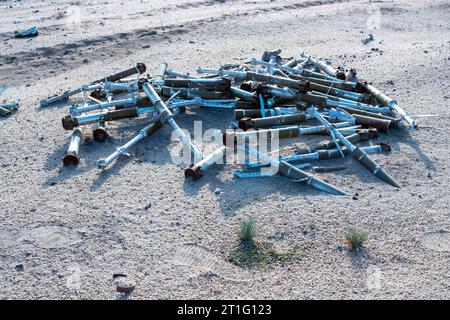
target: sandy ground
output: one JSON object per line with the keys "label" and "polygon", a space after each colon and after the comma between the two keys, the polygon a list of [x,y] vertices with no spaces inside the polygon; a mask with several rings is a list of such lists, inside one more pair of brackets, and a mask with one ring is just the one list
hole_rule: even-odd
{"label": "sandy ground", "polygon": [[[0,99],[18,100],[22,106],[17,113],[0,121],[0,299],[182,299],[255,298],[278,299],[450,299],[449,147],[447,130],[449,118],[450,6],[448,1],[314,1],[153,1],[0,1],[0,86],[8,86]],[[411,114],[440,114],[440,118],[422,120],[423,129],[410,133],[396,130],[378,140],[392,144],[392,154],[373,156],[404,186],[397,190],[379,181],[357,163],[348,160],[348,170],[319,176],[357,196],[333,197],[279,177],[240,181],[233,178],[233,166],[213,167],[200,181],[184,181],[183,167],[172,164],[170,155],[177,144],[170,141],[171,129],[165,127],[134,150],[131,158],[123,158],[103,173],[95,167],[95,161],[109,154],[115,147],[114,139],[100,145],[88,139],[81,148],[82,162],[78,168],[63,168],[61,160],[68,143],[68,133],[61,128],[61,118],[67,113],[65,108],[39,108],[39,100],[69,88],[73,88],[137,62],[145,62],[152,73],[163,60],[174,68],[193,72],[197,66],[216,67],[220,63],[239,62],[278,47],[284,48],[284,56],[293,56],[304,50],[318,57],[331,59],[335,65],[357,68],[360,78],[368,79],[392,96]],[[273,243],[281,251],[299,244],[300,252],[294,261],[264,269],[244,270],[229,263],[226,258],[237,242],[236,233],[239,223],[248,215],[255,216],[259,229],[259,240]],[[192,130],[194,120],[202,119],[204,128],[226,129],[233,117],[232,111],[200,111],[177,118],[181,127]],[[353,254],[342,248],[344,233],[350,228],[366,229],[371,237],[362,253]],[[116,293],[112,277],[114,273],[126,273],[137,286],[128,298]],[[127,141],[146,121],[137,120],[111,129],[117,144]],[[8,40],[12,32],[33,25],[40,27],[40,35],[34,39]],[[368,45],[361,44],[361,37],[370,32],[374,34],[376,40]]]}

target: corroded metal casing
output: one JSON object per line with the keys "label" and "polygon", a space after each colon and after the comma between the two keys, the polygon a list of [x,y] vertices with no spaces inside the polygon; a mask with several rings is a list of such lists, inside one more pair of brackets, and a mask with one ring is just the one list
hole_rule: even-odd
{"label": "corroded metal casing", "polygon": [[0,108],[0,115],[2,116],[6,116],[10,114],[11,112],[11,111],[5,108],[1,107]]}
{"label": "corroded metal casing", "polygon": [[65,130],[72,130],[79,125],[78,124],[77,118],[70,116],[72,115],[68,115],[63,118],[62,119],[62,125]]}
{"label": "corroded metal casing", "polygon": [[235,109],[239,110],[240,109],[258,109],[259,106],[249,102],[243,101],[238,99],[235,103]]}
{"label": "corroded metal casing", "polygon": [[355,87],[353,84],[346,82],[334,82],[326,79],[322,79],[297,75],[290,74],[289,77],[295,80],[300,80],[307,81],[311,83],[314,83],[319,84],[325,86],[329,88],[335,88],[352,92],[355,91]]}
{"label": "corroded metal casing", "polygon": [[88,122],[80,123],[78,117],[74,117],[70,115],[67,116],[62,119],[62,125],[65,130],[71,130],[76,127],[77,127],[81,124],[82,125],[93,123],[100,121],[104,122],[136,117],[139,115],[137,107],[128,108],[124,109],[110,111],[98,114],[95,120],[93,115]]}
{"label": "corroded metal casing", "polygon": [[369,83],[365,83],[364,85],[368,93],[372,95],[379,103],[385,106],[391,106],[392,103],[396,103],[396,101],[392,99],[376,88],[370,84]]}
{"label": "corroded metal casing", "polygon": [[294,166],[284,161],[280,161],[279,166],[278,173],[291,179],[294,181],[303,182],[307,185],[310,185],[314,187],[334,195],[347,195],[347,193],[323,181],[318,179],[306,172],[297,168]]}
{"label": "corroded metal casing", "polygon": [[358,102],[366,103],[370,103],[372,100],[370,95],[365,93],[357,93],[350,91],[337,88],[329,87],[313,82],[311,82],[310,85],[311,86],[311,90],[316,91],[321,93],[351,100]]}
{"label": "corroded metal casing", "polygon": [[258,82],[263,83],[267,83],[281,86],[296,90],[300,92],[305,93],[310,90],[310,82],[302,78],[296,79],[291,79],[287,77],[273,76],[259,73],[255,72],[246,72],[246,79],[249,80]]}
{"label": "corroded metal casing", "polygon": [[138,73],[142,74],[146,71],[146,67],[144,63],[137,63],[136,66],[111,75],[105,77],[92,82],[91,84],[94,84],[102,82],[113,82],[130,76]]}
{"label": "corroded metal casing", "polygon": [[161,96],[166,97],[170,97],[179,92],[177,95],[178,98],[188,99],[192,99],[196,97],[199,97],[203,99],[222,99],[230,97],[230,94],[225,92],[211,91],[199,88],[184,88],[172,87],[162,86],[164,87],[155,88],[155,91]]}
{"label": "corroded metal casing", "polygon": [[255,91],[259,83],[255,81],[246,81],[241,84],[239,88],[242,90],[249,92],[251,92]]}
{"label": "corroded metal casing", "polygon": [[79,149],[83,137],[83,133],[82,129],[78,128],[73,131],[68,149],[63,158],[63,163],[65,166],[74,165],[78,165],[80,157],[79,156]]}
{"label": "corroded metal casing", "polygon": [[347,71],[345,74],[345,80],[351,82],[356,82],[358,81],[357,77],[357,73],[355,69],[352,68],[348,70]]}
{"label": "corroded metal casing", "polygon": [[248,92],[235,87],[231,87],[231,96],[237,98],[238,98],[243,101],[249,102],[255,104],[259,103],[258,102],[258,99],[255,93]]}
{"label": "corroded metal casing", "polygon": [[103,89],[95,89],[90,93],[90,97],[94,98],[95,99],[102,99],[106,97],[107,96],[107,92]]}
{"label": "corroded metal casing", "polygon": [[[378,138],[378,130],[374,128],[369,129],[360,129],[356,131],[356,133],[349,135],[345,137],[350,143],[356,144],[370,139],[374,139]],[[331,149],[336,148],[336,143],[333,141],[322,141],[307,147],[307,146],[300,148],[296,149],[296,153],[301,154],[311,153],[320,150]]]}
{"label": "corroded metal casing", "polygon": [[344,110],[353,115],[357,114],[374,118],[386,120],[391,121],[391,127],[395,126],[395,124],[401,119],[399,119],[381,114],[371,112],[363,110],[353,108],[349,107],[341,106],[338,108]]}
{"label": "corroded metal casing", "polygon": [[108,134],[107,130],[104,126],[100,125],[99,125],[95,127],[92,133],[93,135],[93,139],[97,142],[105,142],[108,136]]}
{"label": "corroded metal casing", "polygon": [[[340,151],[337,149],[333,149],[329,150],[317,150],[319,160],[325,160],[339,158],[341,157]],[[341,150],[345,156],[349,155],[349,151],[347,148],[343,147],[342,146]]]}
{"label": "corroded metal casing", "polygon": [[378,129],[374,128],[371,128],[367,129],[358,129],[356,132],[357,136],[358,134],[358,139],[352,140],[348,140],[353,143],[357,143],[373,139],[377,139],[379,136]]}
{"label": "corroded metal casing", "polygon": [[250,131],[237,133],[234,131],[227,131],[223,133],[223,142],[225,146],[229,141],[234,141],[235,146],[238,142],[238,138],[246,139],[244,138],[250,135],[255,135],[257,138],[261,135],[266,135],[267,139],[271,139],[276,134],[278,138],[283,139],[292,138],[300,136],[300,128],[297,126],[292,126],[288,127],[274,129],[270,129],[254,131]]}
{"label": "corroded metal casing", "polygon": [[225,154],[226,146],[222,146],[217,149],[205,157],[200,161],[197,163],[185,169],[185,177],[189,177],[193,179],[194,180],[196,180],[203,176],[203,173],[212,165],[220,160],[223,160],[223,158]]}
{"label": "corroded metal casing", "polygon": [[274,126],[286,125],[300,123],[306,121],[307,118],[305,113],[300,113],[296,114],[288,115],[283,115],[267,117],[263,118],[253,119],[244,118],[239,121],[239,128],[246,130],[253,128],[257,129],[260,128],[266,128]]}
{"label": "corroded metal casing", "polygon": [[262,116],[261,111],[260,109],[235,109],[235,119],[238,120],[245,117],[253,118],[257,118]]}
{"label": "corroded metal casing", "polygon": [[272,58],[275,58],[276,60],[276,62],[281,61],[281,57],[279,56],[281,53],[282,49],[278,48],[278,49],[271,51],[264,51],[264,52],[261,59],[263,61],[269,62]]}
{"label": "corroded metal casing", "polygon": [[356,124],[371,128],[375,128],[386,133],[387,133],[390,127],[392,126],[392,122],[389,120],[380,119],[358,114],[353,114],[355,121]]}
{"label": "corroded metal casing", "polygon": [[370,156],[358,147],[353,151],[352,156],[362,164],[372,173],[379,178],[384,181],[395,187],[400,188],[400,185],[396,182],[394,178],[392,177],[381,168],[374,160],[369,157]]}
{"label": "corroded metal casing", "polygon": [[220,79],[167,79],[163,81],[164,86],[175,87],[195,88],[199,88],[208,90],[212,90],[223,91],[225,92],[230,90],[231,84],[231,80],[224,78]]}

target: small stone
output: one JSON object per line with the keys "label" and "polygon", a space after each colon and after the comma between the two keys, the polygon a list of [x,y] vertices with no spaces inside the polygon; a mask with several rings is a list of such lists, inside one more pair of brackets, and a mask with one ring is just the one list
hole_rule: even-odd
{"label": "small stone", "polygon": [[218,188],[217,187],[214,191],[215,194],[218,195],[222,193],[222,189]]}
{"label": "small stone", "polygon": [[121,274],[117,273],[113,275],[113,281],[116,286],[116,291],[120,293],[130,294],[135,288],[135,284],[134,281],[125,274]]}
{"label": "small stone", "polygon": [[146,49],[146,48],[150,48],[150,45],[149,44],[145,44],[141,46],[141,48]]}
{"label": "small stone", "polygon": [[144,210],[147,210],[151,208],[152,204],[153,203],[147,203],[149,204],[145,205]]}
{"label": "small stone", "polygon": [[20,272],[24,271],[24,266],[23,264],[19,264],[15,266],[15,270],[18,272]]}

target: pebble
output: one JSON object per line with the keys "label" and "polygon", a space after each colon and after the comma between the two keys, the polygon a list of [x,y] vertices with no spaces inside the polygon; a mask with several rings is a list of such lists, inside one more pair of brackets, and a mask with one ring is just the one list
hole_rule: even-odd
{"label": "pebble", "polygon": [[116,286],[116,291],[120,293],[130,294],[135,288],[135,284],[133,280],[125,274],[117,273],[113,275],[113,281]]}

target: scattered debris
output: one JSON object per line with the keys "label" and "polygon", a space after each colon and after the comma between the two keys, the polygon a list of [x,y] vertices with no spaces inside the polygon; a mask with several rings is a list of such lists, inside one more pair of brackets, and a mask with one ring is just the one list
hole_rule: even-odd
{"label": "scattered debris", "polygon": [[117,273],[113,275],[113,283],[114,283],[116,287],[116,291],[120,293],[129,294],[134,291],[135,287],[135,284],[133,280],[125,274]]}
{"label": "scattered debris", "polygon": [[2,116],[4,117],[10,114],[16,110],[17,110],[19,106],[18,103],[14,102],[12,103],[0,103],[0,116]]}
{"label": "scattered debris", "polygon": [[15,31],[11,37],[12,38],[16,39],[21,38],[35,37],[38,36],[38,30],[36,26],[35,26],[23,31]]}
{"label": "scattered debris", "polygon": [[370,33],[361,39],[362,43],[366,45],[372,41],[374,41],[374,38],[372,33]]}
{"label": "scattered debris", "polygon": [[19,264],[15,266],[15,271],[18,272],[23,272],[24,270],[24,266],[23,264]]}
{"label": "scattered debris", "polygon": [[[67,103],[72,96],[83,93],[84,98],[70,107],[69,114],[62,119],[63,129],[73,131],[67,153],[63,159],[64,165],[79,164],[79,149],[86,126],[92,126],[94,141],[103,142],[109,136],[108,123],[128,119],[132,119],[145,115],[149,123],[139,131],[136,136],[105,158],[97,161],[98,168],[104,169],[121,156],[129,156],[129,150],[141,141],[152,135],[165,124],[169,124],[190,152],[185,178],[199,179],[210,166],[223,160],[227,152],[243,152],[248,155],[242,164],[242,170],[234,171],[237,178],[266,177],[278,174],[334,195],[348,195],[344,191],[322,180],[308,172],[309,162],[352,156],[377,177],[395,187],[401,186],[371,158],[370,154],[392,151],[386,143],[367,145],[368,141],[378,138],[380,132],[387,133],[390,129],[417,128],[417,123],[395,101],[368,82],[357,80],[355,69],[334,68],[329,61],[319,60],[304,52],[296,58],[282,58],[280,48],[272,51],[265,51],[261,60],[253,59],[241,64],[223,64],[219,69],[197,68],[197,75],[171,69],[164,63],[160,64],[157,74],[145,76],[146,67],[143,63],[49,98],[41,102],[42,107],[57,103]],[[190,138],[175,122],[175,117],[185,112],[188,107],[192,112],[199,108],[210,109],[234,109],[235,120],[223,134],[223,144],[206,156],[194,145]],[[272,157],[254,147],[249,141],[253,139],[277,137],[284,139],[308,135],[328,135],[331,139],[312,146],[297,149],[294,155]],[[341,170],[346,167],[313,167],[312,172],[327,172]],[[262,171],[267,166],[279,168],[276,172]],[[221,194],[221,189],[215,189],[214,194]]]}

